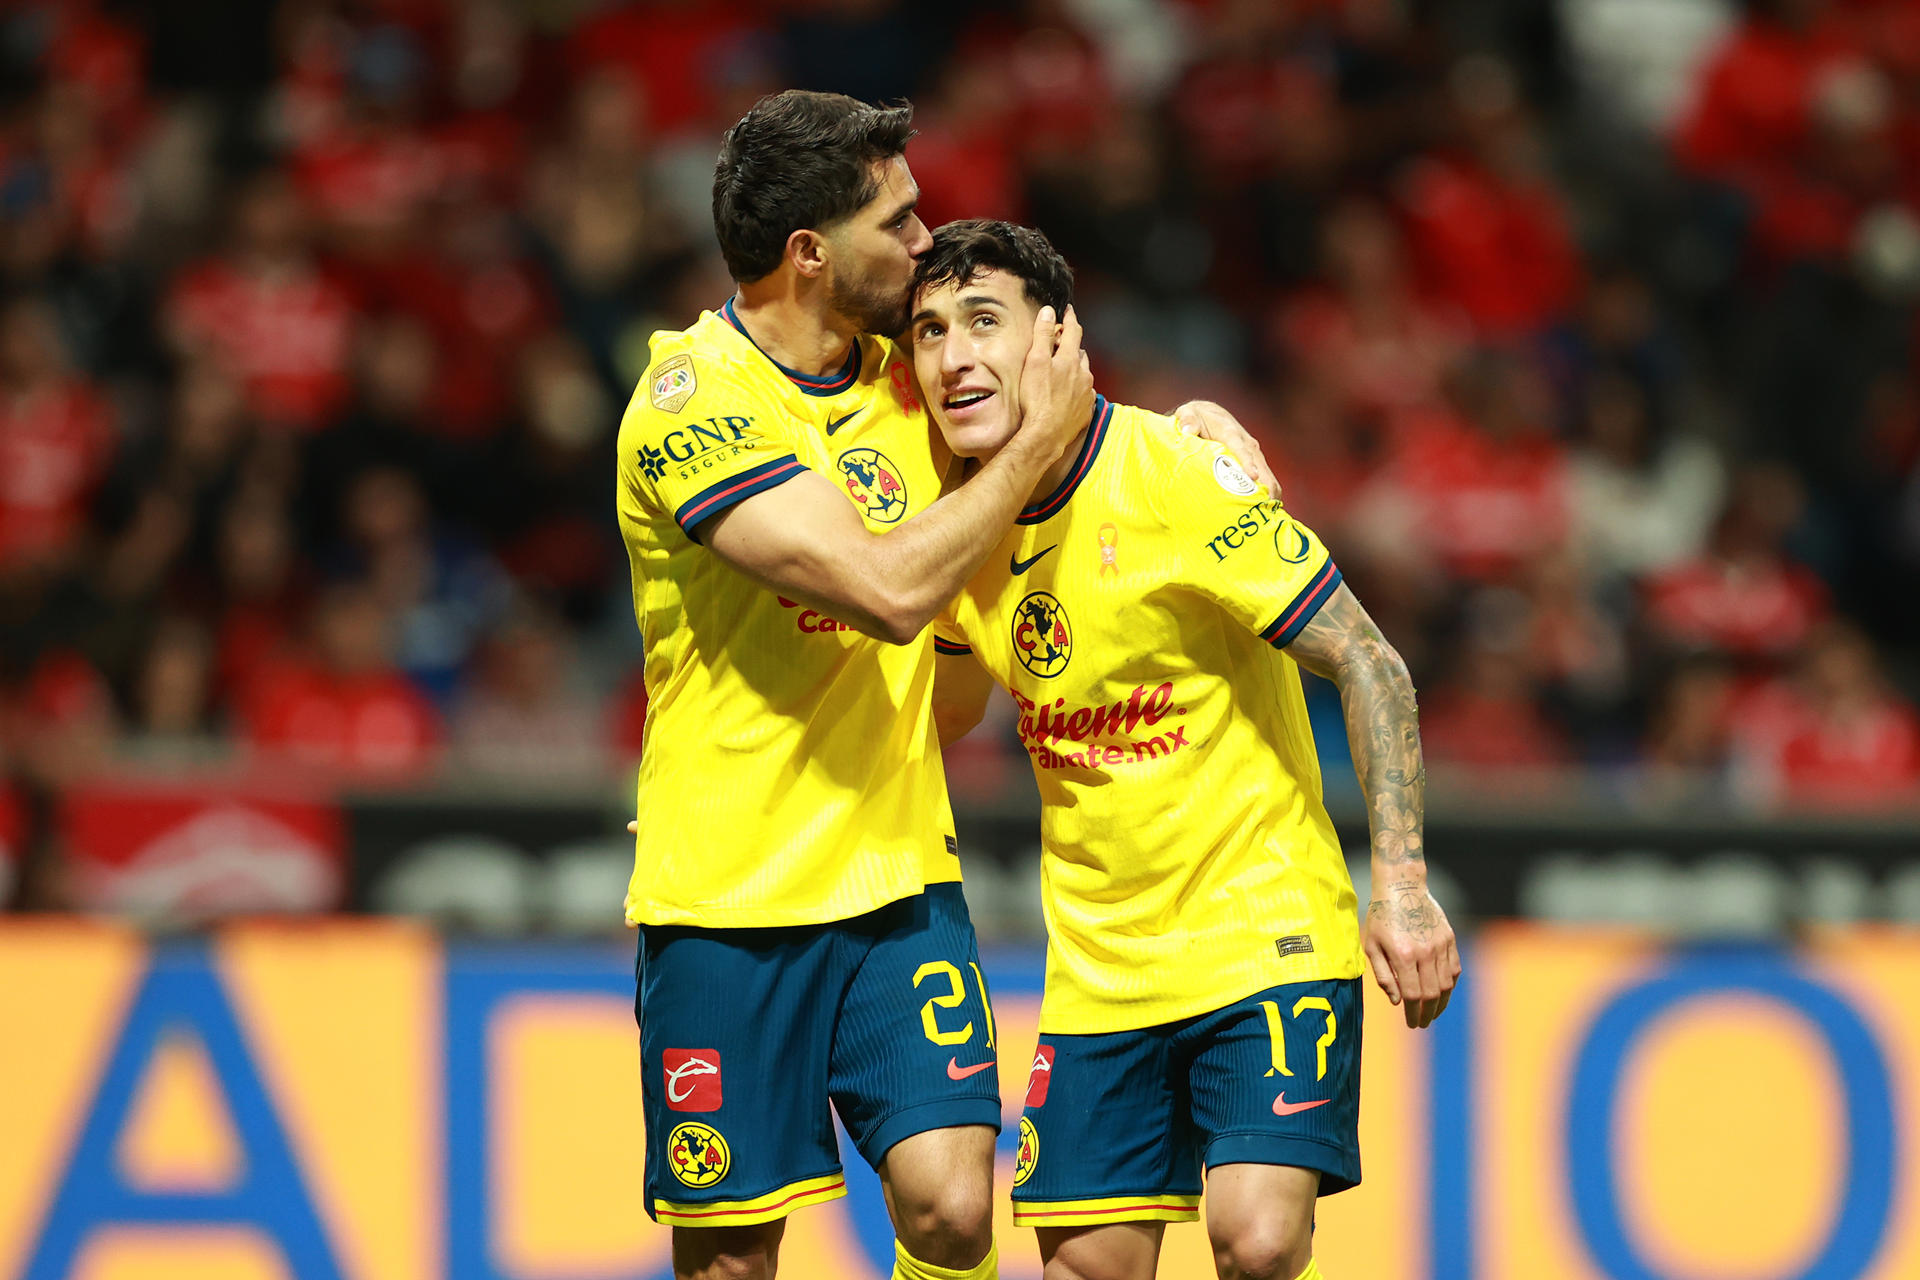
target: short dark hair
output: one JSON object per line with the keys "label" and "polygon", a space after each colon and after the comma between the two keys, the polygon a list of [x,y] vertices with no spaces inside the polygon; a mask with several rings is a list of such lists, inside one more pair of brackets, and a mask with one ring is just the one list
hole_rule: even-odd
{"label": "short dark hair", "polygon": [[798,229],[828,227],[866,205],[879,191],[874,164],[902,154],[913,133],[909,103],[877,107],[840,94],[790,90],[761,98],[725,135],[714,171],[713,214],[717,238],[732,278],[744,284],[759,280],[779,267],[789,237]]}
{"label": "short dark hair", "polygon": [[931,249],[916,262],[915,290],[947,284],[963,285],[987,271],[999,270],[1022,280],[1026,297],[1038,307],[1053,307],[1058,317],[1073,300],[1073,269],[1040,231],[1001,220],[967,219],[947,223],[933,233]]}

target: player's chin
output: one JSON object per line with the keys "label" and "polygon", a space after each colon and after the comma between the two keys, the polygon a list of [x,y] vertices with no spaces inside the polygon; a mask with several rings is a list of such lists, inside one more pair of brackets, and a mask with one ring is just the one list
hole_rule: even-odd
{"label": "player's chin", "polygon": [[1008,442],[1014,433],[1012,423],[973,423],[951,429],[947,437],[953,452],[963,457],[978,458],[990,457]]}

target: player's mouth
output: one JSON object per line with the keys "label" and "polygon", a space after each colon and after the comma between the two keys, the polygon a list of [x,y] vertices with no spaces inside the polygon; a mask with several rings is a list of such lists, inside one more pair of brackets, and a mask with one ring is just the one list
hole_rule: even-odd
{"label": "player's mouth", "polygon": [[963,388],[949,393],[943,398],[942,407],[950,421],[959,422],[969,421],[977,416],[982,407],[995,397],[995,392],[981,389]]}

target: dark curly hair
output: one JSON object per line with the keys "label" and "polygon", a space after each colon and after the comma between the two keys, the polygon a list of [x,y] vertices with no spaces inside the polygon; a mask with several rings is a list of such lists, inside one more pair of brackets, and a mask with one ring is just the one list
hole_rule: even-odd
{"label": "dark curly hair", "polygon": [[744,284],[759,280],[778,268],[789,236],[796,230],[825,228],[849,216],[879,192],[874,164],[902,154],[913,135],[911,105],[874,106],[840,94],[790,90],[764,97],[727,132],[714,169],[713,212],[716,235],[732,278]]}
{"label": "dark curly hair", "polygon": [[1052,306],[1059,316],[1073,300],[1073,269],[1040,231],[1001,220],[967,219],[946,223],[932,234],[932,247],[916,264],[915,289],[948,284],[965,284],[987,271],[998,270],[1022,280],[1027,298],[1038,307]]}

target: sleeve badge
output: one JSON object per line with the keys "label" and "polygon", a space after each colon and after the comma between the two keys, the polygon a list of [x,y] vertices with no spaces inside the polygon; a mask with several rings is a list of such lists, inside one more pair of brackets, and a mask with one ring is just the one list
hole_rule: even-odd
{"label": "sleeve badge", "polygon": [[693,364],[689,355],[683,353],[673,356],[655,368],[651,373],[650,402],[655,408],[668,413],[677,413],[697,390],[697,383]]}

